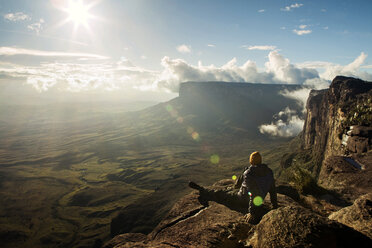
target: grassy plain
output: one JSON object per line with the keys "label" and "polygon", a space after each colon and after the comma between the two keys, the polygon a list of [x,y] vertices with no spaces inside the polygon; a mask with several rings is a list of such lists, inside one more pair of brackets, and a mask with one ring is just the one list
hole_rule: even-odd
{"label": "grassy plain", "polygon": [[[150,231],[179,197],[188,192],[187,181],[192,180],[205,185],[212,184],[217,180],[238,175],[248,163],[248,155],[255,150],[261,150],[268,157],[273,168],[279,168],[279,158],[282,154],[282,150],[272,150],[287,140],[267,140],[253,139],[241,130],[231,127],[198,128],[193,115],[181,115],[182,111],[176,101],[135,112],[127,112],[124,107],[111,108],[87,105],[15,106],[0,106],[0,239],[3,247],[92,247],[99,240],[107,240],[110,236],[110,221],[127,207],[136,203],[146,209],[153,208],[145,218],[152,220],[145,222],[134,219],[128,231]],[[212,154],[219,161],[211,161]]]}

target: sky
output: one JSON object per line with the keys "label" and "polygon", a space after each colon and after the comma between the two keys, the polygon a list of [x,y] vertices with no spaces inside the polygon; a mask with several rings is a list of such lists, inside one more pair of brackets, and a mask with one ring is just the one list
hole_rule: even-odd
{"label": "sky", "polygon": [[201,1],[157,0],[0,0],[0,88],[2,97],[8,97],[9,101],[35,101],[40,98],[61,99],[79,98],[121,100],[147,100],[164,101],[177,96],[179,83],[187,81],[218,81],[264,83],[302,84],[316,88],[325,88],[336,75],[352,76],[372,81],[372,38],[371,17],[372,1],[361,0],[345,1],[297,0],[275,0],[267,1],[245,0],[237,1],[205,0]]}

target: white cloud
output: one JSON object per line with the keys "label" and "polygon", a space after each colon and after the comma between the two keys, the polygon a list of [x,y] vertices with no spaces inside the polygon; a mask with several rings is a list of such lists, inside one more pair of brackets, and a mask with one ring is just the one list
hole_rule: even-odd
{"label": "white cloud", "polygon": [[[265,64],[265,68],[259,69],[255,62],[249,60],[239,66],[236,57],[221,66],[199,64],[195,66],[188,63],[184,60],[165,57],[161,60],[162,69],[158,71],[151,71],[136,66],[124,57],[117,61],[105,60],[97,62],[94,58],[102,58],[103,56],[92,54],[68,53],[32,50],[17,48],[0,47],[0,56],[18,55],[49,56],[51,61],[57,58],[60,62],[44,62],[37,65],[29,66],[13,64],[0,63],[0,76],[6,77],[23,78],[37,90],[44,91],[53,88],[63,91],[86,91],[98,89],[110,90],[119,89],[127,87],[150,91],[161,91],[178,92],[179,84],[186,81],[217,81],[286,84],[301,84],[309,88],[318,88],[327,87],[333,74],[354,75],[366,80],[372,75],[359,70],[364,62],[366,56],[363,52],[354,62],[344,66],[323,62],[308,62],[298,65],[291,64],[289,60],[281,55],[276,51],[271,51],[268,56],[268,60]],[[282,92],[287,97],[301,100],[304,93],[298,92],[294,93]],[[322,66],[327,73],[319,74],[317,70],[318,66]],[[61,62],[67,60],[61,60],[66,55],[69,62]],[[88,59],[83,61],[80,59]]]}
{"label": "white cloud", "polygon": [[36,32],[36,34],[40,34],[41,30],[43,29],[43,25],[45,21],[42,19],[41,18],[38,22],[31,24],[27,26],[28,29]]}
{"label": "white cloud", "polygon": [[328,30],[329,28],[330,27],[326,26],[322,28],[325,30]]}
{"label": "white cloud", "polygon": [[[292,110],[287,107],[287,108],[279,112],[277,116],[281,119],[271,122],[270,124],[266,124],[259,126],[259,131],[264,134],[268,134],[273,136],[290,137],[296,136],[296,135],[302,131],[304,123],[304,120],[299,117],[296,115],[296,111]],[[285,122],[284,120],[284,116],[286,120]]]}
{"label": "white cloud", "polygon": [[276,46],[263,45],[259,45],[251,46],[250,46],[245,45],[241,47],[248,49],[249,50],[275,50],[276,48]]}
{"label": "white cloud", "polygon": [[323,8],[324,9],[319,10],[322,12],[326,12],[327,10]]}
{"label": "white cloud", "polygon": [[303,4],[296,3],[291,5],[290,5],[280,9],[283,11],[291,11],[292,9],[299,8],[303,6]]}
{"label": "white cloud", "polygon": [[103,56],[94,54],[82,53],[63,52],[53,51],[45,51],[28,49],[12,47],[0,47],[0,56],[4,56],[25,55],[33,56],[46,57],[78,57],[82,58],[101,59],[108,59],[108,57]]}
{"label": "white cloud", "polygon": [[183,44],[181,46],[180,44],[177,48],[177,52],[178,51],[181,53],[190,53],[191,51],[191,46],[190,46]]}
{"label": "white cloud", "polygon": [[344,66],[336,64],[331,64],[326,67],[324,73],[321,74],[321,77],[330,80],[332,80],[335,76],[340,75],[347,76],[356,77],[360,78],[364,80],[371,81],[372,79],[372,74],[370,74],[364,71],[361,71],[360,69],[364,63],[368,55],[363,52],[354,60],[354,61],[349,64]]}
{"label": "white cloud", "polygon": [[143,60],[146,60],[148,58],[144,55],[143,54],[140,58]]}
{"label": "white cloud", "polygon": [[299,30],[295,29],[292,31],[296,34],[301,36],[302,35],[308,34],[312,33],[312,30]]}
{"label": "white cloud", "polygon": [[[303,69],[306,68],[324,68],[325,72],[320,75],[320,77],[309,78],[305,80],[303,84],[306,87],[295,91],[283,90],[280,94],[288,98],[296,100],[298,104],[302,109],[304,114],[308,96],[311,89],[321,89],[328,88],[331,80],[338,75],[357,77],[368,81],[372,80],[372,75],[364,71],[361,71],[360,68],[364,68],[363,64],[367,58],[366,54],[362,52],[354,61],[347,65],[343,66],[327,62],[316,61],[314,62],[306,62],[297,66]],[[274,121],[269,124],[264,124],[258,127],[261,133],[277,136],[289,137],[297,135],[302,129],[304,120],[301,116],[301,114],[287,108],[273,117],[274,119],[279,117],[279,120]]]}
{"label": "white cloud", "polygon": [[207,44],[208,47],[215,47],[217,45],[211,44]]}
{"label": "white cloud", "polygon": [[31,18],[30,16],[22,12],[18,12],[14,13],[10,13],[6,14],[3,16],[5,20],[6,20],[14,22],[21,21],[30,20]]}
{"label": "white cloud", "polygon": [[285,58],[276,51],[273,51],[268,54],[269,61],[265,63],[266,70],[274,74],[274,80],[284,83],[289,84],[302,84],[308,79],[314,78],[318,78],[319,76],[317,71],[313,69],[303,68],[297,68],[295,65],[291,64],[289,60]]}
{"label": "white cloud", "polygon": [[261,9],[257,11],[260,13],[262,13],[266,11],[265,9]]}
{"label": "white cloud", "polygon": [[306,25],[300,25],[299,27],[300,29],[304,29],[308,26]]}

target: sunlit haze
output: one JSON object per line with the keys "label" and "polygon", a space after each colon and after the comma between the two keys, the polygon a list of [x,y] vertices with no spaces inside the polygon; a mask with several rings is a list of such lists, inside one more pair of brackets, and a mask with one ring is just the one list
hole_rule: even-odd
{"label": "sunlit haze", "polygon": [[334,76],[339,74],[371,80],[372,76],[371,44],[372,34],[369,24],[371,5],[369,1],[191,1],[168,0],[150,1],[139,0],[125,1],[103,0],[66,0],[32,1],[20,0],[10,1],[0,0],[0,86],[4,95],[13,100],[18,96],[31,95],[35,97],[90,98],[92,93],[100,98],[129,100],[148,99],[163,101],[177,96],[179,83],[186,81],[218,81],[285,84],[304,84],[319,88],[326,87]]}

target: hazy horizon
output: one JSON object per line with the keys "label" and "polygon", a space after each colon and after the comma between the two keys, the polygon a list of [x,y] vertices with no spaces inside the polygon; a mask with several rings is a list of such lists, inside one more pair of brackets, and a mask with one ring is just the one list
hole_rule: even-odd
{"label": "hazy horizon", "polygon": [[352,76],[372,81],[372,59],[367,55],[372,53],[371,46],[372,34],[368,25],[370,2],[362,1],[235,1],[231,2],[217,1],[145,1],[141,0],[129,1],[97,0],[93,1],[73,0],[27,1],[23,0],[7,1],[1,0],[0,5],[0,88],[4,100],[7,96],[9,101],[32,101],[38,98],[54,100],[59,99],[77,101],[84,99],[103,101],[166,101],[176,96],[179,83],[187,81],[218,81],[264,83],[299,84],[309,85],[315,88],[325,88],[336,75]]}

